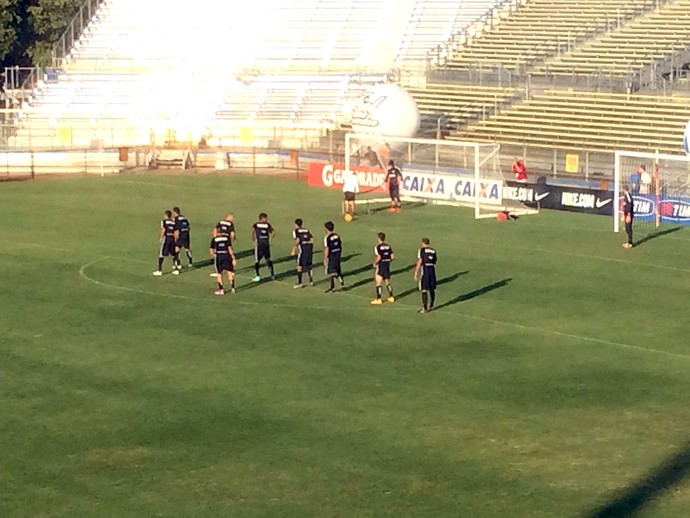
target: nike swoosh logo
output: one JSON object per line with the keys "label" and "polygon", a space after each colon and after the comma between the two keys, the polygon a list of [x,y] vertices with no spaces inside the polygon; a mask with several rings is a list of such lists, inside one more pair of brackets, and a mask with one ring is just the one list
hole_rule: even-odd
{"label": "nike swoosh logo", "polygon": [[549,192],[544,192],[546,193],[539,194],[535,194],[535,201],[540,201],[546,197],[551,193]]}
{"label": "nike swoosh logo", "polygon": [[604,200],[597,198],[596,202],[596,206],[597,208],[601,208],[612,202],[612,199]]}

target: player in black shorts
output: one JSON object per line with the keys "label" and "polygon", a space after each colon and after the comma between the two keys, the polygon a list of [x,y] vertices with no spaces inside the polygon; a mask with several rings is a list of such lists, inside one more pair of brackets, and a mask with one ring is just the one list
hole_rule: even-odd
{"label": "player in black shorts", "polygon": [[293,239],[296,241],[291,250],[290,255],[296,255],[297,284],[293,287],[298,289],[303,287],[302,281],[304,272],[307,272],[309,279],[309,285],[313,287],[313,275],[312,271],[313,255],[313,237],[310,231],[303,227],[303,220],[299,218],[295,220],[295,228],[293,232]]}
{"label": "player in black shorts", "polygon": [[176,225],[176,229],[178,233],[176,244],[176,252],[178,259],[177,268],[181,270],[181,264],[179,260],[179,254],[184,247],[188,260],[188,265],[189,269],[193,266],[193,262],[191,249],[190,228],[190,224],[188,219],[182,215],[179,207],[174,207],[172,212]]}
{"label": "player in black shorts", "polygon": [[229,237],[224,235],[216,235],[211,240],[209,247],[209,253],[214,259],[214,264],[218,288],[214,292],[215,295],[224,295],[225,291],[223,283],[223,272],[226,272],[228,280],[231,286],[231,293],[235,293],[234,273],[236,264],[236,260]]}
{"label": "player in black shorts", "polygon": [[173,219],[171,211],[165,211],[161,221],[159,239],[160,237],[160,244],[157,270],[152,273],[156,276],[162,276],[162,267],[164,258],[170,256],[173,260],[173,269],[172,273],[179,276],[179,271],[176,266],[178,262],[175,244],[178,236],[175,220]]}
{"label": "player in black shorts", "polygon": [[[228,213],[224,219],[219,221],[214,228],[212,235],[214,236],[219,235],[223,235],[229,237],[231,246],[232,246],[236,239],[235,227],[234,222],[234,217],[233,213]],[[211,272],[210,276],[215,276],[215,272]]]}
{"label": "player in black shorts", "polygon": [[324,263],[326,274],[329,278],[330,282],[330,286],[326,293],[334,292],[335,287],[335,282],[336,278],[339,280],[341,287],[344,286],[344,280],[341,269],[342,243],[340,236],[334,232],[334,223],[329,221],[324,224],[326,231],[326,236],[324,240]]}
{"label": "player in black shorts", "polygon": [[634,207],[634,202],[633,197],[627,185],[623,185],[623,219],[627,236],[627,242],[622,245],[625,248],[631,248],[634,246],[633,241],[633,229]]}
{"label": "player in black shorts", "polygon": [[419,280],[419,289],[422,295],[422,307],[418,313],[426,313],[433,310],[435,300],[436,278],[435,266],[437,261],[437,251],[430,246],[430,240],[427,238],[423,238],[417,255],[417,259],[413,276],[415,281]]}
{"label": "player in black shorts", "polygon": [[254,224],[252,228],[252,238],[255,250],[255,269],[256,275],[253,279],[254,282],[258,282],[261,280],[260,271],[260,261],[264,258],[269,269],[271,281],[275,279],[275,274],[270,252],[270,241],[275,236],[276,232],[268,221],[266,213],[259,213],[259,221]]}
{"label": "player in black shorts", "polygon": [[386,175],[386,181],[389,187],[389,194],[392,201],[388,210],[391,212],[400,212],[401,210],[400,187],[403,180],[402,174],[399,168],[396,167],[394,161],[390,160],[388,163],[388,169]]}
{"label": "player in black shorts", "polygon": [[391,263],[395,258],[392,248],[385,242],[386,236],[384,233],[380,232],[377,237],[377,244],[374,249],[375,259],[373,266],[375,270],[376,298],[370,302],[373,306],[382,304],[382,284],[385,282],[387,289],[389,295],[387,299],[388,302],[394,302],[395,300],[392,287],[390,283],[391,271]]}

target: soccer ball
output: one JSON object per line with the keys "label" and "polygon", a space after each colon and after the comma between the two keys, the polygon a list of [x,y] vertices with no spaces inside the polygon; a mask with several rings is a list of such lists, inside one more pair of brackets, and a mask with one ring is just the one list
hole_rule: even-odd
{"label": "soccer ball", "polygon": [[350,213],[346,213],[344,216],[344,220],[347,222],[349,222],[353,221],[353,217]]}

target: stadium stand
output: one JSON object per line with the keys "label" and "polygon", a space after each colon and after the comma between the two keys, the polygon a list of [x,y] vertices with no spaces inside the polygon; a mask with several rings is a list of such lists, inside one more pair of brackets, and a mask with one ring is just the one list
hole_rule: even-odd
{"label": "stadium stand", "polygon": [[513,71],[523,72],[527,68],[538,64],[549,57],[571,50],[586,40],[617,26],[624,24],[628,20],[655,8],[659,3],[654,0],[600,0],[594,3],[580,0],[533,0],[523,2],[503,19],[486,30],[466,39],[444,62],[441,68],[460,71],[478,67],[500,66]]}
{"label": "stadium stand", "polygon": [[549,90],[518,103],[489,118],[470,124],[467,128],[453,133],[449,139],[480,141],[498,141],[504,144],[542,148],[554,148],[559,147],[598,150],[629,149],[675,153],[681,152],[683,132],[690,117],[690,96],[632,95],[578,91]]}
{"label": "stadium stand", "polygon": [[163,0],[106,0],[60,64],[56,80],[45,83],[21,116],[15,136],[9,140],[14,147],[88,147],[161,143],[169,141],[195,142],[204,135],[210,144],[266,145],[275,141],[276,125],[299,132],[299,140],[288,143],[300,146],[321,136],[326,128],[332,127],[340,109],[372,84],[386,79],[396,65],[418,69],[436,30],[443,24],[443,33],[435,36],[440,39],[494,4],[494,0],[468,0],[460,3],[450,0],[351,0],[306,0],[300,3],[271,0],[243,4],[242,10],[226,0],[206,0],[202,9]]}
{"label": "stadium stand", "polygon": [[470,122],[499,112],[501,108],[508,106],[513,102],[521,97],[522,91],[516,88],[506,87],[470,85],[459,85],[447,83],[428,83],[424,88],[408,86],[407,88],[416,100],[422,117],[422,134],[432,135],[440,128],[445,135],[447,130],[457,129],[466,125]]}
{"label": "stadium stand", "polygon": [[545,73],[559,75],[587,74],[599,72],[609,74],[624,75],[663,59],[678,51],[690,49],[690,0],[675,0],[613,30],[588,41],[573,51],[551,58],[542,66],[536,68],[535,73]]}

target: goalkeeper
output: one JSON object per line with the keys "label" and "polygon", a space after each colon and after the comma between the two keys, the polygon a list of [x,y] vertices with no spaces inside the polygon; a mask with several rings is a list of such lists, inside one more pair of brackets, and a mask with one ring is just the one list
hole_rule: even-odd
{"label": "goalkeeper", "polygon": [[622,245],[623,247],[628,249],[633,247],[633,229],[634,207],[633,197],[629,190],[628,185],[623,185],[623,218],[625,225],[625,230],[628,238],[627,242]]}

